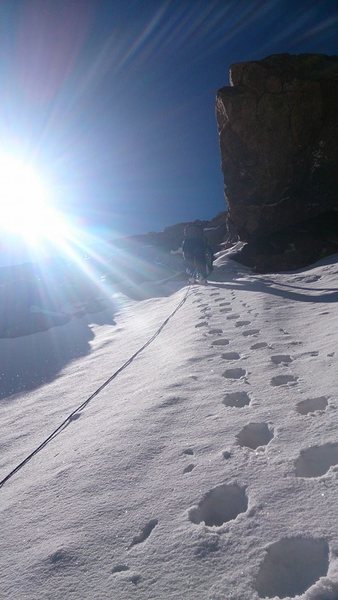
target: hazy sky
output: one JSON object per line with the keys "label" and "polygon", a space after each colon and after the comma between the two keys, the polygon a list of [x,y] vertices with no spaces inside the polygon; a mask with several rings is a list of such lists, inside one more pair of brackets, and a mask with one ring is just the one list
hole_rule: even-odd
{"label": "hazy sky", "polygon": [[258,59],[277,52],[314,52],[338,54],[338,5],[336,1],[259,0],[17,0],[0,2],[0,141],[4,148],[32,157],[51,180],[62,208],[82,219],[82,223],[104,225],[118,231],[133,233],[159,229],[179,221],[211,217],[224,208],[223,187],[214,107],[216,90],[227,84],[229,65],[233,62]]}

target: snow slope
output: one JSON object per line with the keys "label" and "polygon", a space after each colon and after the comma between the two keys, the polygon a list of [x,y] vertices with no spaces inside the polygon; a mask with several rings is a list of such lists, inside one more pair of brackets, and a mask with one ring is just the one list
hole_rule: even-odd
{"label": "snow slope", "polygon": [[[1,488],[0,597],[4,599],[75,600],[93,599],[140,600],[256,600],[260,598],[301,598],[305,600],[338,600],[338,516],[337,487],[338,467],[337,360],[338,274],[337,256],[304,272],[258,276],[235,265],[224,253],[219,256],[213,282],[207,287],[179,287],[167,297],[155,297],[139,302],[126,301],[92,321],[87,317],[32,336],[0,341],[1,364],[12,374],[3,376],[5,392],[1,401],[0,478],[4,477],[57,427],[67,416],[152,336],[188,292],[187,300],[148,347],[83,410],[75,414],[59,434]],[[23,394],[15,384],[17,357],[27,390]]]}

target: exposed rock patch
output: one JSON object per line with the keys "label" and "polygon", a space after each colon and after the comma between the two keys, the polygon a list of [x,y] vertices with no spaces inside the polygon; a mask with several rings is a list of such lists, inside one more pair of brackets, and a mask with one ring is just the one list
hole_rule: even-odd
{"label": "exposed rock patch", "polygon": [[283,54],[270,56],[262,60],[231,65],[230,74],[230,86],[222,88],[217,95],[217,117],[226,196],[230,207],[230,221],[242,240],[248,242],[238,259],[265,272],[275,267],[285,269],[306,264],[323,255],[336,251],[338,244],[336,231],[338,219],[334,211],[338,210],[338,171],[336,167],[338,160],[338,57],[315,54],[292,55]]}

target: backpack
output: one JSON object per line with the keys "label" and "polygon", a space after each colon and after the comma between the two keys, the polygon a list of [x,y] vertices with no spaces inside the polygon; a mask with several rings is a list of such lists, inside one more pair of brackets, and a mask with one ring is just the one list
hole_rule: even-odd
{"label": "backpack", "polygon": [[186,226],[184,230],[184,235],[186,239],[190,239],[194,238],[198,239],[202,239],[204,234],[203,233],[203,228],[198,224],[194,224],[194,223]]}

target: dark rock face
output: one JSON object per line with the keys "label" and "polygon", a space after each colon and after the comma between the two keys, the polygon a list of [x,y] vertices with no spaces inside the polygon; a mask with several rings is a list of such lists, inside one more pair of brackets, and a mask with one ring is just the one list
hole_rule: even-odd
{"label": "dark rock face", "polygon": [[229,257],[260,272],[283,271],[300,268],[310,264],[321,258],[338,252],[338,212],[329,212],[315,218],[299,223],[294,226],[266,236],[261,236],[246,243],[241,250],[234,249]]}
{"label": "dark rock face", "polygon": [[257,239],[271,235],[338,208],[338,57],[312,54],[300,55],[283,54],[268,57],[261,61],[236,64],[231,67],[230,74],[231,87],[222,88],[217,94],[217,116],[226,196],[230,207],[230,216],[242,240],[257,243]]}

